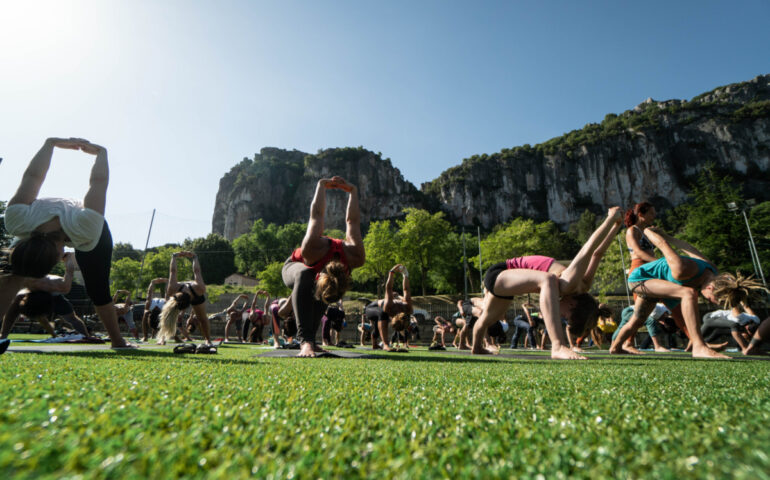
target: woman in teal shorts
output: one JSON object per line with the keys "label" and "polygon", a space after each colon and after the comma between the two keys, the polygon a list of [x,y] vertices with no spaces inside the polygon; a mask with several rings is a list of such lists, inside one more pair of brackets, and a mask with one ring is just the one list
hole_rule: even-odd
{"label": "woman in teal shorts", "polygon": [[[691,335],[693,357],[727,359],[728,357],[711,349],[705,342],[698,327],[698,297],[699,293],[712,303],[732,305],[744,300],[748,292],[747,285],[751,280],[737,278],[729,273],[719,274],[715,266],[693,246],[686,242],[672,237],[656,228],[649,227],[644,230],[645,236],[663,253],[664,257],[655,261],[644,264],[633,271],[628,279],[629,287],[637,296],[634,313],[629,322],[620,330],[610,349],[613,354],[630,353],[623,350],[622,345],[650,314],[659,299],[671,310],[680,304],[687,328]],[[680,256],[671,246],[679,248],[687,256]]]}

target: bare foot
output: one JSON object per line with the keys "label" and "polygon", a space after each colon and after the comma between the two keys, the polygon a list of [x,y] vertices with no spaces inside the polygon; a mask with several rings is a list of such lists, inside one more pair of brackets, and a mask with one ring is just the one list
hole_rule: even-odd
{"label": "bare foot", "polygon": [[556,349],[552,349],[551,354],[551,359],[579,360],[586,360],[586,357],[580,355],[572,351],[569,347],[563,346]]}
{"label": "bare foot", "polygon": [[729,343],[730,342],[723,342],[725,343],[718,344],[714,344],[708,343],[707,346],[711,349],[715,351],[720,352],[724,350],[728,347]]}
{"label": "bare foot", "polygon": [[642,352],[640,352],[634,348],[633,351],[626,350],[624,345],[624,347],[620,347],[610,348],[608,353],[611,354],[616,354],[631,355],[642,354]]}
{"label": "bare foot", "polygon": [[393,351],[393,348],[388,344],[383,344],[382,350],[383,349],[385,351]]}
{"label": "bare foot", "polygon": [[314,343],[313,346],[313,351],[316,353],[328,353],[328,351],[326,350]]}
{"label": "bare foot", "polygon": [[742,350],[743,355],[760,355],[763,353],[763,349],[761,347],[761,342],[759,343],[749,344],[747,347]]}
{"label": "bare foot", "polygon": [[613,207],[612,207],[608,210],[608,214],[607,216],[612,219],[616,222],[622,221],[622,215],[621,208],[617,206]]}
{"label": "bare foot", "polygon": [[314,345],[308,342],[301,343],[300,351],[296,357],[316,357],[316,353],[314,349]]}
{"label": "bare foot", "polygon": [[642,355],[643,353],[630,344],[624,344],[622,348],[627,352],[631,354],[638,355]]}
{"label": "bare foot", "polygon": [[138,348],[138,346],[129,342],[122,341],[124,342],[120,343],[112,343],[111,348],[114,349],[134,349]]}
{"label": "bare foot", "polygon": [[721,353],[719,353],[705,346],[697,348],[693,347],[692,358],[720,359],[730,359],[730,357]]}
{"label": "bare foot", "polygon": [[495,355],[499,353],[495,350],[491,348],[485,348],[481,347],[477,348],[475,346],[472,350],[472,354],[486,354]]}
{"label": "bare foot", "polygon": [[584,351],[583,349],[577,346],[573,346],[575,347],[572,347],[572,351],[578,353],[583,353]]}
{"label": "bare foot", "polygon": [[670,350],[664,347],[657,347],[653,350],[655,350],[655,352],[662,353],[670,352]]}

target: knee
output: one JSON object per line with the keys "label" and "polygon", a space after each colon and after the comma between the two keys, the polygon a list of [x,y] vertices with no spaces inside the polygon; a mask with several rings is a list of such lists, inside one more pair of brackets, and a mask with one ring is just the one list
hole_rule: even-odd
{"label": "knee", "polygon": [[689,287],[683,287],[680,291],[680,298],[683,300],[691,300],[697,302],[699,293],[696,289]]}
{"label": "knee", "polygon": [[554,290],[558,288],[559,284],[559,279],[556,275],[551,273],[547,273],[540,282],[540,286],[541,290]]}

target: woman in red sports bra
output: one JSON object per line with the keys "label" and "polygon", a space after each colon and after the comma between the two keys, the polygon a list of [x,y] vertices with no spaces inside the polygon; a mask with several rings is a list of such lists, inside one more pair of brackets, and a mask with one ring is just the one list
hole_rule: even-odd
{"label": "woman in red sports bra", "polygon": [[[301,247],[293,252],[284,265],[282,275],[285,285],[292,289],[291,304],[298,326],[297,337],[301,343],[299,357],[313,357],[324,350],[315,343],[316,334],[327,305],[338,301],[349,288],[351,270],[364,264],[365,260],[365,252],[360,227],[360,215],[357,188],[340,177],[336,176],[330,179],[326,178],[319,180],[311,206],[310,217],[306,233]],[[326,205],[326,192],[330,189],[339,189],[349,194],[346,216],[346,237],[344,241],[323,236]]]}
{"label": "woman in red sports bra", "polygon": [[588,292],[603,254],[620,228],[622,219],[619,207],[611,207],[604,221],[590,237],[567,267],[549,257],[538,256],[520,257],[496,264],[488,269],[484,281],[485,286],[484,309],[474,328],[472,354],[497,353],[484,348],[483,340],[489,327],[504,316],[514,296],[529,293],[539,293],[541,313],[552,344],[551,358],[560,359],[586,359],[570,349],[560,322],[561,317],[565,317],[572,335],[581,335],[586,328],[592,328],[599,314],[597,302]]}

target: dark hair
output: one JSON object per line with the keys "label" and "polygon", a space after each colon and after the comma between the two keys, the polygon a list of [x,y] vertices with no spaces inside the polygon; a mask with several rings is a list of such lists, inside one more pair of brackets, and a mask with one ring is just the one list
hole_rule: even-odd
{"label": "dark hair", "polygon": [[178,310],[183,310],[190,306],[191,301],[191,297],[188,293],[184,292],[177,292],[174,296],[177,306]]}
{"label": "dark hair", "polygon": [[637,204],[632,208],[626,211],[625,216],[624,223],[626,227],[630,227],[636,224],[638,220],[638,215],[647,213],[650,209],[650,208],[654,207],[650,202],[645,201]]}
{"label": "dark hair", "polygon": [[27,277],[38,278],[45,277],[61,259],[61,252],[56,244],[57,235],[34,233],[31,237],[20,241],[11,249],[10,254],[11,274]]}
{"label": "dark hair", "polygon": [[53,312],[53,297],[50,292],[40,291],[31,291],[25,294],[24,294],[19,303],[19,312],[27,317],[32,318],[43,316],[50,317]]}
{"label": "dark hair", "polygon": [[591,295],[587,293],[583,293],[572,296],[576,303],[568,322],[568,328],[571,334],[581,336],[585,333],[596,327],[599,316],[608,317],[612,315],[611,309],[603,303],[600,307],[595,298]]}

